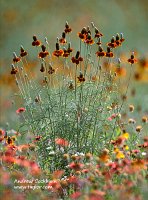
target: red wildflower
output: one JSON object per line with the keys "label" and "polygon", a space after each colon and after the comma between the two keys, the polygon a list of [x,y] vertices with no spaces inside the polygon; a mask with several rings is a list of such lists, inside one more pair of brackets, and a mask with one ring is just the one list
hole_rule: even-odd
{"label": "red wildflower", "polygon": [[63,52],[64,50],[63,57],[67,58],[70,54],[68,51],[68,49],[67,51],[64,47]]}
{"label": "red wildflower", "polygon": [[3,156],[2,158],[3,162],[10,163],[15,163],[15,159],[16,160],[14,157],[10,156]]}
{"label": "red wildflower", "polygon": [[108,119],[110,121],[111,121],[116,118],[116,114],[112,114]]}
{"label": "red wildflower", "polygon": [[82,173],[87,174],[89,171],[89,169],[84,169],[83,168]]}
{"label": "red wildflower", "polygon": [[110,43],[107,43],[107,46],[111,48],[116,48],[117,46],[114,36],[113,36]]}
{"label": "red wildflower", "polygon": [[13,52],[13,58],[14,56],[13,61],[15,63],[20,62],[21,58],[17,56],[15,52]]}
{"label": "red wildflower", "polygon": [[60,50],[59,43],[58,41],[56,44],[56,49],[53,53],[52,55],[58,57],[63,55],[64,51],[61,49]]}
{"label": "red wildflower", "polygon": [[33,39],[32,46],[40,46],[41,44],[42,43],[38,40],[37,39],[37,38],[34,34]]}
{"label": "red wildflower", "polygon": [[20,56],[21,57],[23,57],[27,55],[28,54],[24,49],[22,45],[21,47],[20,51],[21,49]]}
{"label": "red wildflower", "polygon": [[69,26],[68,22],[66,22],[65,27],[65,31],[64,29],[65,33],[70,33],[72,30]]}
{"label": "red wildflower", "polygon": [[120,46],[122,42],[121,41],[118,33],[117,33],[115,42],[117,46]]}
{"label": "red wildflower", "polygon": [[113,51],[112,53],[110,47],[107,47],[106,57],[113,57]]}
{"label": "red wildflower", "polygon": [[82,31],[78,33],[79,38],[83,41],[84,40],[86,39],[87,33],[86,27],[85,27],[81,30]]}
{"label": "red wildflower", "polygon": [[97,56],[99,57],[103,57],[107,54],[102,50],[104,49],[100,46],[102,45],[99,45],[99,49],[96,53]]}
{"label": "red wildflower", "polygon": [[68,43],[68,45],[67,52],[70,53],[74,50],[71,48],[71,43]]}
{"label": "red wildflower", "polygon": [[66,38],[65,40],[66,35],[64,31],[62,34],[62,36],[59,40],[59,41],[61,44],[65,44],[66,42]]}
{"label": "red wildflower", "polygon": [[48,53],[50,52],[46,51],[46,47],[43,45],[41,46],[42,50],[39,54],[39,56],[38,54],[39,58],[44,58],[50,54]]}
{"label": "red wildflower", "polygon": [[11,74],[16,74],[18,71],[15,67],[13,63],[11,66],[12,67],[11,72]]}
{"label": "red wildflower", "polygon": [[137,59],[135,59],[134,55],[134,51],[131,56],[132,57],[128,59],[128,62],[132,64],[137,63]]}
{"label": "red wildflower", "polygon": [[41,171],[38,165],[36,165],[38,164],[33,161],[30,161],[29,164],[30,169],[30,173],[33,175],[39,175]]}
{"label": "red wildflower", "polygon": [[71,59],[74,64],[75,62],[77,66],[79,63],[80,62],[84,60],[82,59],[84,58],[80,57],[80,53],[81,52],[77,51],[76,56],[71,58]]}
{"label": "red wildflower", "polygon": [[79,77],[77,77],[79,81],[80,82],[84,82],[85,80],[85,79],[82,73],[80,71],[80,73]]}
{"label": "red wildflower", "polygon": [[88,33],[86,40],[85,38],[85,43],[90,45],[94,44],[93,38],[92,40],[90,33],[89,35]]}
{"label": "red wildflower", "polygon": [[102,44],[101,39],[101,37],[99,37],[98,40],[99,41],[95,44],[100,45]]}
{"label": "red wildflower", "polygon": [[123,33],[120,33],[120,41],[121,43],[125,41],[125,39],[123,37]]}
{"label": "red wildflower", "polygon": [[95,26],[95,38],[99,38],[103,36],[104,35],[100,32],[99,31]]}
{"label": "red wildflower", "polygon": [[55,191],[60,189],[61,187],[60,182],[57,180],[51,180],[48,184],[48,189],[51,190]]}
{"label": "red wildflower", "polygon": [[79,199],[80,196],[81,198],[81,192],[78,192],[78,191],[70,195],[71,199],[77,199],[75,200]]}
{"label": "red wildflower", "polygon": [[73,170],[77,171],[81,170],[84,165],[85,164],[73,162],[69,164],[69,168],[73,169]]}
{"label": "red wildflower", "polygon": [[70,175],[72,176],[68,177],[67,181],[70,183],[77,184],[78,182],[78,178],[76,176]]}
{"label": "red wildflower", "polygon": [[56,138],[55,141],[56,144],[60,146],[64,146],[63,147],[65,146],[66,148],[69,144],[70,143],[66,140],[61,138]]}
{"label": "red wildflower", "polygon": [[64,170],[57,170],[55,171],[54,171],[52,175],[53,179],[57,179],[62,178],[60,177],[64,174]]}
{"label": "red wildflower", "polygon": [[26,109],[22,107],[17,110],[16,111],[17,114],[21,113],[26,111]]}
{"label": "red wildflower", "polygon": [[130,151],[132,156],[136,157],[136,154],[137,156],[140,152],[140,150],[139,149],[134,149]]}

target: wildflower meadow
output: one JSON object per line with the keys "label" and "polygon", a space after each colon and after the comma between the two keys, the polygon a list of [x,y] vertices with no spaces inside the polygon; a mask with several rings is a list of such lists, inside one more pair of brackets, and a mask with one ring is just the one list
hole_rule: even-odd
{"label": "wildflower meadow", "polygon": [[[22,43],[16,52],[13,52],[9,70],[9,76],[13,79],[11,83],[16,85],[17,89],[14,93],[15,107],[17,117],[15,131],[13,127],[6,128],[0,127],[0,191],[1,199],[24,200],[40,199],[61,200],[71,199],[90,200],[139,200],[146,199],[148,195],[148,185],[147,181],[148,177],[147,169],[148,159],[148,115],[147,111],[137,108],[132,100],[136,95],[136,91],[132,89],[133,81],[145,76],[148,68],[148,64],[146,60],[139,59],[137,51],[122,51],[122,46],[129,46],[123,33],[110,33],[114,36],[110,38],[104,34],[102,28],[93,22],[84,25],[77,34],[71,23],[66,21],[61,32],[61,36],[56,38],[54,49],[50,47],[50,38],[46,37],[42,40],[38,35],[31,35],[32,39],[29,50],[26,47],[22,37]],[[29,52],[34,52],[37,67],[33,69]],[[73,38],[77,39],[77,48],[73,48]],[[108,42],[104,43],[104,38],[107,38]]]}

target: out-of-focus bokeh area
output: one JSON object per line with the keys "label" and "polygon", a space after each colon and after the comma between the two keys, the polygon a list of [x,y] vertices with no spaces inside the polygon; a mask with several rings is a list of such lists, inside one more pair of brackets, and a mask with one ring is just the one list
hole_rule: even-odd
{"label": "out-of-focus bokeh area", "polygon": [[[73,30],[72,37],[77,39],[77,32],[81,31],[82,27],[89,25],[92,20],[95,24],[104,35],[103,42],[110,41],[111,37],[117,33],[123,32],[126,40],[122,48],[123,51],[130,56],[131,51],[137,51],[136,55],[141,61],[141,66],[142,76],[137,73],[136,80],[132,85],[136,90],[136,96],[135,101],[137,106],[141,106],[145,113],[148,111],[148,78],[147,74],[148,68],[147,64],[148,46],[148,0],[132,0],[134,1],[124,0],[121,1],[117,0],[54,0],[7,0],[9,1],[1,0],[0,3],[0,58],[1,76],[0,80],[1,94],[0,102],[1,118],[1,127],[8,121],[12,126],[16,115],[15,111],[18,105],[11,103],[16,98],[12,97],[17,90],[15,86],[14,80],[10,74],[12,58],[12,52],[15,51],[18,53],[20,49],[20,45],[23,45],[25,49],[29,51],[29,62],[31,62],[31,66],[34,67],[38,61],[36,55],[37,52],[31,47],[32,39],[32,35],[36,34],[43,41],[44,37],[48,37],[50,47],[53,51],[55,47],[56,38],[61,36],[65,23],[65,21],[68,21]],[[72,45],[76,50],[79,45],[79,40],[73,40]]]}

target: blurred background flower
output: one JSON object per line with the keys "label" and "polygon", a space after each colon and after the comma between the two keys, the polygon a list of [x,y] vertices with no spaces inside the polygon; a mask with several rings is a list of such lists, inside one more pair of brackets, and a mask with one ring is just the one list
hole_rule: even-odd
{"label": "blurred background flower", "polygon": [[17,90],[10,74],[12,58],[12,52],[15,51],[18,53],[20,49],[20,45],[23,45],[25,49],[29,51],[29,62],[31,63],[31,67],[35,67],[37,60],[37,52],[31,47],[32,37],[35,33],[39,39],[43,41],[45,37],[47,37],[52,51],[55,47],[56,38],[61,36],[66,21],[68,21],[73,31],[72,35],[73,39],[72,47],[77,50],[79,43],[76,34],[84,27],[93,22],[106,37],[102,39],[104,43],[109,42],[111,37],[117,33],[123,32],[126,40],[122,48],[122,51],[130,54],[131,51],[136,51],[138,56],[141,60],[140,64],[136,70],[137,70],[134,75],[136,82],[132,84],[132,87],[136,88],[136,92],[137,96],[135,101],[137,105],[144,105],[144,111],[148,113],[148,107],[145,102],[148,102],[147,86],[148,82],[148,71],[147,56],[148,52],[147,48],[148,44],[147,36],[148,30],[148,14],[147,10],[148,4],[148,0],[140,0],[130,1],[126,0],[122,1],[114,0],[72,0],[74,1],[66,0],[20,0],[16,0],[10,1],[0,0],[0,26],[1,30],[0,39],[0,55],[1,77],[0,81],[1,93],[0,105],[1,115],[0,126],[9,120],[11,124],[15,118],[15,114],[16,106],[13,106],[12,101],[16,99],[12,96]]}

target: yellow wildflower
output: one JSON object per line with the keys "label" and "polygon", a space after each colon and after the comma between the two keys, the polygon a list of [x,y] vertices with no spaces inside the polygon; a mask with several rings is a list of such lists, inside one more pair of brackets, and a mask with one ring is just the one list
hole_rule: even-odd
{"label": "yellow wildflower", "polygon": [[125,158],[124,154],[120,151],[117,153],[116,154],[116,158],[119,159]]}
{"label": "yellow wildflower", "polygon": [[123,137],[124,139],[128,139],[129,137],[129,133],[124,133],[120,136]]}

